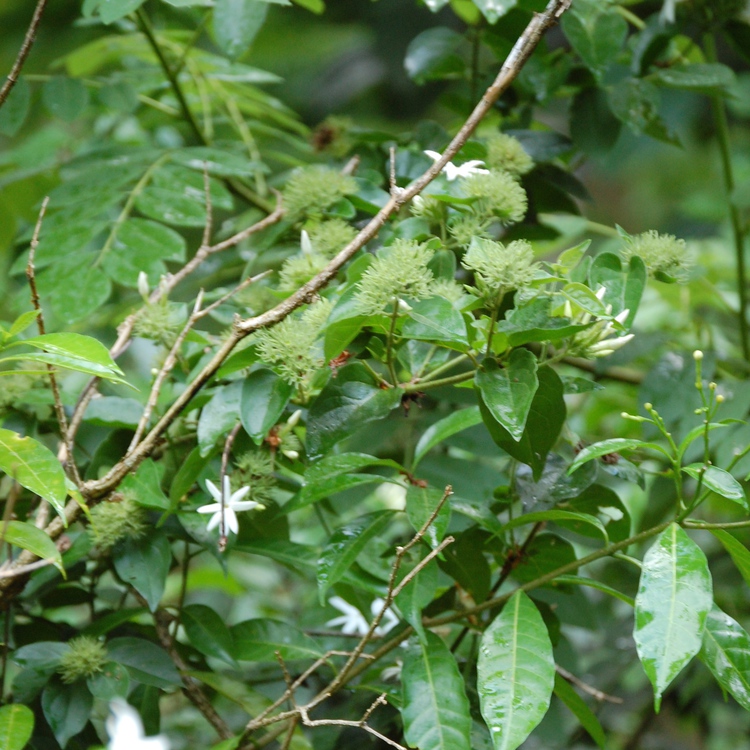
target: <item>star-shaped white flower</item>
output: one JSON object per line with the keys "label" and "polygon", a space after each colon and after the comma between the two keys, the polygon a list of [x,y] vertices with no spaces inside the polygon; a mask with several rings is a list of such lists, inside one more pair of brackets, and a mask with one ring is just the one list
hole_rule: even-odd
{"label": "star-shaped white flower", "polygon": [[140,717],[137,711],[122,698],[117,697],[110,704],[111,715],[106,722],[106,727],[110,740],[107,750],[170,750],[170,744],[167,738],[163,735],[144,737],[144,731]]}
{"label": "star-shaped white flower", "polygon": [[[448,181],[453,181],[458,178],[465,178],[477,174],[489,174],[489,170],[480,168],[484,166],[484,161],[480,160],[472,160],[458,166],[449,161],[441,170],[445,175]],[[437,152],[426,150],[423,152],[435,161],[439,160],[442,155]]]}
{"label": "star-shaped white flower", "polygon": [[[336,596],[329,598],[329,604],[344,614],[325,623],[327,627],[341,627],[342,633],[349,635],[365,635],[369,630],[370,624],[358,609],[340,597]],[[378,635],[384,635],[397,625],[400,620],[390,608],[384,613],[384,621],[373,631]],[[377,616],[386,600],[381,598],[377,598],[372,602],[371,609],[373,616]]]}
{"label": "star-shaped white flower", "polygon": [[231,494],[229,477],[225,475],[223,479],[223,493],[210,480],[206,480],[206,487],[216,502],[198,507],[197,512],[202,514],[213,513],[207,525],[207,530],[210,531],[220,525],[223,508],[226,530],[238,534],[239,528],[236,513],[264,507],[255,501],[245,501],[241,500],[250,492],[250,487],[243,487]]}

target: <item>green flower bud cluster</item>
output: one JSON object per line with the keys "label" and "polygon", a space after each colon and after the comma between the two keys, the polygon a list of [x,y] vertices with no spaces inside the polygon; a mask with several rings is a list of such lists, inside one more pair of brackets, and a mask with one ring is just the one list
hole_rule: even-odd
{"label": "green flower bud cluster", "polygon": [[148,526],[146,510],[129,495],[123,494],[110,501],[101,503],[91,509],[91,515],[92,525],[89,531],[92,535],[94,543],[101,550],[108,550],[119,541],[126,538],[136,538],[144,534]]}
{"label": "green flower bud cluster", "polygon": [[445,279],[441,278],[434,281],[430,287],[430,296],[437,296],[445,299],[452,303],[458,302],[464,294],[464,288],[452,279]]}
{"label": "green flower bud cluster", "polygon": [[291,217],[296,218],[304,214],[315,216],[319,215],[346,195],[357,191],[357,184],[354,178],[350,176],[329,168],[315,165],[299,169],[294,172],[287,183],[283,193],[284,204]]}
{"label": "green flower bud cluster", "polygon": [[502,133],[496,133],[489,137],[486,142],[487,152],[486,164],[492,170],[504,171],[516,177],[526,174],[534,168],[534,161],[515,137]]}
{"label": "green flower bud cluster", "polygon": [[474,214],[478,217],[498,221],[503,224],[510,224],[520,222],[526,214],[528,203],[526,192],[510,173],[502,171],[494,171],[485,174],[479,173],[466,178],[463,182],[463,188],[467,196],[477,199],[472,206]]}
{"label": "green flower bud cluster", "polygon": [[106,648],[103,643],[90,636],[81,636],[70,640],[68,644],[69,648],[61,657],[58,666],[58,671],[64,683],[70,684],[82,679],[90,677],[103,670],[104,666],[108,660]]}
{"label": "green flower bud cluster", "polygon": [[184,305],[170,302],[165,296],[154,303],[147,302],[137,315],[134,326],[134,335],[157,341],[167,347],[171,347],[186,319]]}
{"label": "green flower bud cluster", "polygon": [[363,275],[357,285],[358,290],[355,296],[357,306],[360,312],[366,315],[373,315],[383,311],[401,297],[421,299],[431,296],[430,288],[433,281],[433,273],[426,267],[434,252],[425,245],[411,240],[396,240],[393,244],[380,250],[376,258]]}
{"label": "green flower bud cluster", "polygon": [[470,290],[483,298],[489,307],[498,306],[506,292],[527,287],[534,278],[538,265],[534,260],[533,248],[527,240],[515,240],[506,245],[501,242],[475,237],[461,262],[466,269],[474,271],[476,288]]}
{"label": "green flower bud cluster", "polygon": [[334,218],[329,220],[314,223],[307,228],[314,252],[319,254],[329,259],[333,257],[352,241],[358,232],[345,221],[339,218]]}
{"label": "green flower bud cluster", "polygon": [[448,230],[450,234],[461,247],[468,247],[475,237],[489,239],[490,237],[487,230],[492,220],[471,214],[459,214],[449,223]]}
{"label": "green flower bud cluster", "polygon": [[273,490],[276,485],[273,469],[273,461],[270,453],[265,450],[255,450],[243,454],[237,462],[236,468],[231,477],[231,487],[234,492],[242,487],[251,488],[245,499],[265,505],[272,495]]}
{"label": "green flower bud cluster", "polygon": [[16,406],[25,394],[33,388],[41,386],[44,382],[44,376],[19,369],[7,374],[0,374],[0,413],[6,411],[11,407]]}
{"label": "green flower bud cluster", "polygon": [[685,241],[668,234],[660,234],[654,230],[650,230],[641,234],[626,238],[625,244],[622,250],[623,257],[627,260],[634,256],[641,257],[651,275],[666,281],[685,281],[689,271],[693,264],[686,248]]}
{"label": "green flower bud cluster", "polygon": [[305,309],[300,315],[288,317],[274,327],[258,331],[253,339],[261,360],[275,368],[284,379],[299,387],[306,383],[313,371],[322,367],[326,363],[318,350],[316,341],[330,313],[331,303],[325,299],[320,299]]}

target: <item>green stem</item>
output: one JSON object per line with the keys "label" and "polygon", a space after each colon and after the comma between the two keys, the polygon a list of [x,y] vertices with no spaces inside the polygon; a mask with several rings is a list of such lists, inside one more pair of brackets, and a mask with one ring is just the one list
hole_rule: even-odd
{"label": "green stem", "polygon": [[184,116],[191,129],[199,141],[204,145],[209,145],[194,116],[189,107],[183,91],[179,83],[177,76],[168,62],[158,41],[153,27],[142,7],[136,11],[136,17],[138,24],[154,52],[174,92]]}
{"label": "green stem", "polygon": [[433,380],[455,366],[461,363],[469,358],[468,354],[463,354],[452,359],[436,368],[424,377],[419,380],[423,383]]}
{"label": "green stem", "polygon": [[398,299],[394,298],[393,303],[394,308],[392,313],[390,326],[387,338],[386,351],[386,361],[391,377],[393,386],[398,385],[398,379],[393,356],[393,341],[399,312]]}
{"label": "green stem", "polygon": [[637,29],[642,30],[646,28],[646,23],[640,18],[623,6],[617,5],[615,9],[624,19]]}
{"label": "green stem", "polygon": [[750,527],[750,520],[736,522],[716,523],[711,523],[687,519],[682,522],[682,524],[685,528],[700,529],[704,529],[708,530],[715,529],[737,529]]}
{"label": "green stem", "polygon": [[[744,253],[744,229],[739,211],[734,201],[733,193],[735,184],[731,159],[729,126],[725,106],[721,95],[716,94],[711,97],[717,139],[720,150],[727,204],[728,204],[734,242],[739,302],[738,318],[742,353],[745,360],[750,363],[750,338],[748,330],[747,317],[746,269]],[[708,31],[703,38],[706,61],[715,64],[718,60],[714,35]]]}
{"label": "green stem", "polygon": [[403,389],[405,393],[411,393],[418,392],[430,389],[464,382],[474,377],[474,372],[471,371],[440,379],[425,382],[423,381],[416,383],[405,383],[398,385]]}

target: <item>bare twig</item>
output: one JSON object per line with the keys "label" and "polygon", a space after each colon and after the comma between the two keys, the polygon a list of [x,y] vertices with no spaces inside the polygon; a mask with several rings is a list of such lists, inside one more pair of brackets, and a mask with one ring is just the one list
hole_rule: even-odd
{"label": "bare twig", "polygon": [[8,76],[0,91],[0,108],[4,104],[12,89],[15,85],[28,55],[35,40],[36,35],[47,0],[38,0],[30,24],[19,52]]}
{"label": "bare twig", "polygon": [[197,317],[201,318],[205,317],[230,299],[235,295],[252,284],[272,274],[273,270],[268,270],[251,277],[248,277],[237,286],[206,307],[201,310],[197,313]]}
{"label": "bare twig", "polygon": [[332,726],[342,726],[359,728],[371,734],[390,746],[402,750],[407,750],[405,747],[383,735],[362,721],[356,721],[337,719],[327,719],[313,720],[309,718],[307,707],[299,707],[298,709],[302,724],[309,727]]}
{"label": "bare twig", "polygon": [[560,666],[556,664],[555,667],[558,674],[564,679],[596,699],[596,700],[609,702],[615,704],[623,704],[623,699],[603,692],[586,683],[572,673]]}
{"label": "bare twig", "polygon": [[16,578],[17,577],[23,576],[36,570],[54,564],[55,560],[51,558],[44,559],[19,567],[6,569],[5,566],[0,568],[0,579]]}
{"label": "bare twig", "polygon": [[227,538],[225,516],[225,511],[227,499],[224,490],[225,477],[227,473],[229,458],[233,444],[242,425],[239,421],[233,428],[227,436],[222,453],[221,467],[219,480],[221,496],[220,511],[219,540],[218,545],[219,552],[223,552],[226,548]]}
{"label": "bare twig", "polygon": [[299,722],[299,717],[295,716],[289,723],[287,733],[281,746],[280,750],[289,750],[297,725]]}

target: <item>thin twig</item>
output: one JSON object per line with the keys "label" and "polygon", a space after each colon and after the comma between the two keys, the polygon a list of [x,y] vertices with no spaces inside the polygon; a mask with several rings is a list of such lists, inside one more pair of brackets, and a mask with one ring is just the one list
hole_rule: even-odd
{"label": "thin twig", "polygon": [[280,749],[281,750],[289,750],[297,725],[299,722],[299,717],[295,715],[289,723],[288,730]]}
{"label": "thin twig", "polygon": [[206,219],[201,247],[209,246],[212,232],[213,222],[213,214],[210,190],[210,179],[208,171],[208,166],[207,162],[204,162],[203,179],[204,177],[204,189],[206,213]]}
{"label": "thin twig", "polygon": [[219,552],[223,552],[226,548],[227,540],[225,514],[227,498],[224,491],[224,487],[231,450],[237,435],[242,426],[240,421],[233,428],[227,436],[222,453],[221,465],[219,481],[220,481],[220,491],[221,495],[220,512],[219,539],[218,546]]}
{"label": "thin twig", "polygon": [[47,0],[38,0],[28,29],[21,47],[14,63],[0,92],[0,107],[2,107],[16,83],[20,74],[22,68],[35,41],[36,35]]}
{"label": "thin twig", "polygon": [[49,558],[48,559],[44,559],[19,567],[7,569],[3,566],[0,570],[0,579],[6,579],[19,577],[27,574],[39,569],[55,563],[55,559]]}
{"label": "thin twig", "polygon": [[333,726],[339,726],[359,728],[371,734],[392,747],[397,748],[397,750],[407,750],[405,747],[387,737],[371,727],[367,724],[356,721],[337,719],[326,719],[314,720],[310,719],[306,707],[299,707],[298,711],[303,724],[308,727]]}
{"label": "thin twig", "polygon": [[576,686],[599,701],[608,702],[615,704],[623,704],[623,699],[603,692],[586,683],[572,673],[560,666],[556,664],[555,667],[558,674],[567,681]]}
{"label": "thin twig", "polygon": [[237,286],[206,307],[199,311],[196,317],[201,318],[205,317],[230,299],[238,293],[254,283],[272,274],[273,270],[270,269],[252,277],[248,277]]}

